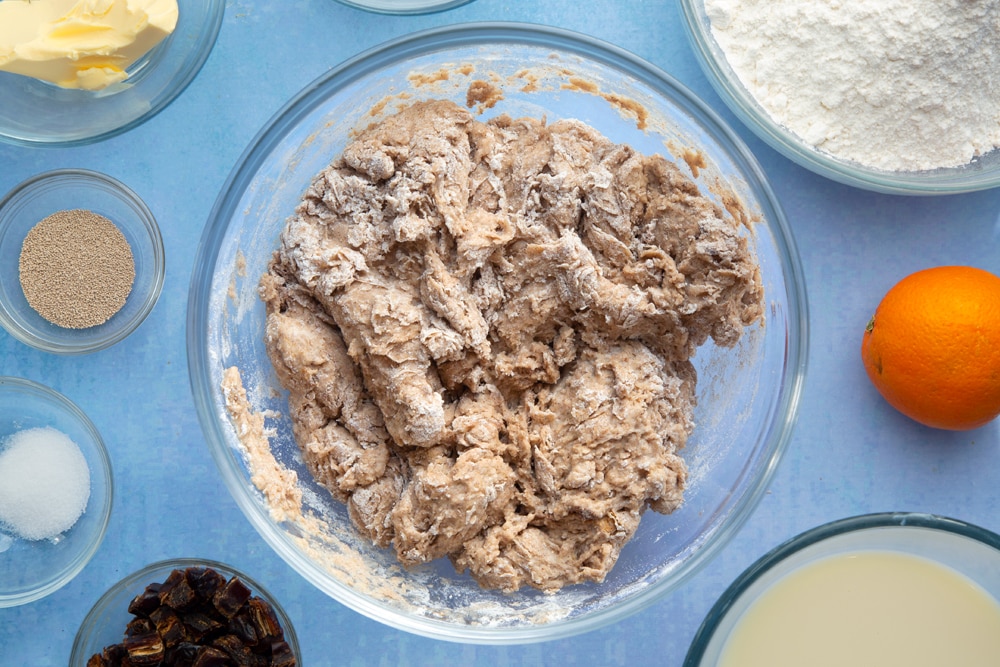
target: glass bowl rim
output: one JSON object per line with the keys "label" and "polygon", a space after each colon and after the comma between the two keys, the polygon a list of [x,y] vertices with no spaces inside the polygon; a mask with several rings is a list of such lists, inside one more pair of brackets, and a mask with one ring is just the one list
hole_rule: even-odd
{"label": "glass bowl rim", "polygon": [[87,548],[78,554],[67,567],[61,575],[45,585],[21,595],[0,598],[0,608],[18,606],[39,600],[60,589],[74,579],[93,558],[103,541],[110,523],[114,494],[114,474],[109,451],[98,429],[83,410],[63,394],[50,387],[29,379],[12,376],[0,376],[0,393],[14,389],[20,394],[31,393],[58,407],[72,417],[88,433],[101,465],[99,471],[91,470],[91,477],[99,476],[104,479],[106,488],[105,500],[100,508],[94,508],[102,513],[96,534],[88,543]]}
{"label": "glass bowl rim", "polygon": [[[15,186],[0,200],[0,214],[9,205],[24,197],[29,196],[37,189],[46,187],[58,187],[60,183],[76,180],[88,188],[96,184],[111,196],[119,198],[135,211],[135,219],[141,222],[141,228],[146,234],[152,248],[153,261],[150,271],[152,279],[149,291],[143,298],[143,302],[132,318],[107,334],[88,343],[58,342],[40,337],[24,328],[19,320],[11,315],[4,305],[0,303],[0,325],[15,338],[25,344],[42,351],[64,355],[80,355],[103,350],[123,340],[140,326],[152,311],[160,296],[165,278],[165,252],[163,238],[155,217],[143,199],[127,185],[110,175],[84,168],[60,168],[43,172],[30,177]],[[5,234],[7,226],[0,219],[0,238]]]}
{"label": "glass bowl rim", "polygon": [[470,3],[474,0],[426,0],[408,7],[396,9],[382,4],[370,2],[369,0],[336,0],[346,6],[378,14],[391,15],[424,15],[442,12]]}
{"label": "glass bowl rim", "polygon": [[[287,612],[271,592],[254,578],[246,574],[242,569],[222,561],[209,558],[184,557],[159,559],[133,571],[111,584],[89,609],[75,634],[68,664],[72,667],[83,667],[90,656],[81,654],[86,650],[84,643],[90,639],[92,627],[109,610],[109,606],[115,597],[134,586],[153,583],[149,578],[155,571],[162,570],[185,569],[189,567],[200,567],[211,568],[223,574],[231,574],[239,577],[252,591],[254,595],[263,599],[271,605],[282,622],[282,629],[285,640],[289,645],[300,665],[302,664],[302,653],[295,629]],[[128,614],[127,609],[123,608],[123,616]],[[125,632],[124,622],[121,629]]]}
{"label": "glass bowl rim", "polygon": [[747,590],[763,576],[790,557],[815,544],[846,534],[881,528],[923,528],[952,534],[971,539],[1000,552],[1000,535],[971,523],[945,516],[918,512],[876,512],[834,520],[806,530],[774,547],[747,567],[724,591],[710,609],[695,635],[683,663],[684,667],[700,667],[702,657],[720,624],[727,616],[729,611]]}
{"label": "glass bowl rim", "polygon": [[[239,157],[211,211],[196,254],[188,300],[187,339],[189,379],[206,442],[225,483],[238,506],[267,544],[302,576],[330,597],[370,619],[422,636],[465,643],[508,644],[547,641],[593,630],[643,610],[687,580],[724,546],[757,505],[789,442],[798,408],[807,363],[808,319],[804,277],[794,238],[774,191],[751,151],[720,116],[671,74],[622,48],[591,36],[561,28],[522,22],[484,21],[454,24],[421,30],[392,39],[361,53],[325,73],[299,91],[268,120]],[[628,67],[629,73],[645,83],[655,82],[657,90],[679,107],[699,115],[698,124],[710,130],[742,171],[741,176],[755,186],[760,205],[769,213],[766,223],[774,229],[788,302],[788,318],[797,336],[789,340],[778,402],[765,440],[767,455],[762,457],[762,472],[740,503],[729,509],[726,519],[671,576],[612,606],[581,616],[534,626],[502,627],[459,625],[427,617],[415,617],[386,606],[338,582],[327,580],[316,566],[277,537],[268,517],[245,493],[244,485],[232,468],[234,460],[213,409],[213,389],[208,383],[209,354],[202,344],[208,325],[200,288],[210,284],[218,251],[240,196],[287,129],[322,103],[324,94],[381,68],[387,62],[396,62],[426,51],[481,43],[487,38],[496,43],[525,43],[565,49],[609,65]]]}
{"label": "glass bowl rim", "polygon": [[[797,164],[819,175],[839,183],[878,193],[923,196],[969,193],[1000,186],[1000,165],[984,175],[972,173],[970,178],[955,177],[948,179],[927,178],[929,174],[954,171],[960,168],[924,171],[887,171],[844,160],[817,150],[793,133],[776,122],[759,104],[744,86],[730,77],[713,47],[715,43],[702,21],[708,18],[695,7],[701,0],[679,0],[683,25],[690,44],[702,71],[712,87],[732,113],[750,130],[772,148]],[[1000,147],[993,150],[1000,153]]]}

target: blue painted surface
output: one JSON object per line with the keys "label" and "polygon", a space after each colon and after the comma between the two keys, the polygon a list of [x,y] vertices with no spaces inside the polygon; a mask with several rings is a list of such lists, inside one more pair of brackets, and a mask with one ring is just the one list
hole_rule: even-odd
{"label": "blue painted surface", "polygon": [[[158,305],[140,329],[115,347],[84,357],[59,357],[31,350],[0,331],[0,373],[37,380],[67,395],[91,417],[105,438],[115,464],[117,491],[109,533],[95,558],[73,582],[43,601],[0,611],[0,666],[65,666],[76,629],[91,605],[112,583],[149,562],[173,556],[196,556],[228,561],[265,583],[290,613],[302,643],[306,665],[538,665],[556,658],[561,665],[679,665],[705,613],[731,580],[760,555],[796,533],[829,520],[871,511],[905,510],[946,514],[1000,532],[998,424],[961,434],[927,430],[892,411],[869,385],[859,360],[860,333],[882,294],[903,275],[938,264],[970,264],[1000,273],[997,238],[1000,221],[1000,190],[936,198],[877,195],[829,182],[779,156],[736,122],[705,80],[686,41],[674,0],[543,0],[479,0],[454,10],[426,16],[390,17],[366,13],[329,0],[231,1],[216,48],[196,81],[162,113],[130,132],[91,146],[59,149],[0,146],[0,194],[38,172],[60,167],[83,167],[105,172],[134,188],[159,218],[167,255],[166,283]],[[758,509],[720,555],[678,590],[644,612],[602,630],[556,642],[523,646],[489,647],[438,642],[395,631],[346,609],[313,588],[274,554],[239,512],[209,457],[189,390],[185,344],[185,321],[189,278],[202,228],[223,183],[244,148],[275,111],[308,82],[358,52],[417,29],[476,20],[516,20],[553,25],[585,33],[623,47],[669,72],[722,114],[754,151],[782,204],[796,237],[806,275],[812,340],[805,388],[790,448]]]}

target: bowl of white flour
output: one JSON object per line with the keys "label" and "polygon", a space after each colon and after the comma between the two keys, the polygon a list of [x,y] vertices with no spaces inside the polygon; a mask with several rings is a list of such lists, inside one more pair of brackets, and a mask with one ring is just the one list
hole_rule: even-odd
{"label": "bowl of white flour", "polygon": [[1000,73],[1000,4],[991,2],[970,3],[959,0],[878,0],[862,3],[842,3],[829,0],[680,0],[691,43],[707,77],[734,114],[768,144],[800,165],[838,182],[875,191],[905,194],[942,194],[979,190],[1000,185]]}

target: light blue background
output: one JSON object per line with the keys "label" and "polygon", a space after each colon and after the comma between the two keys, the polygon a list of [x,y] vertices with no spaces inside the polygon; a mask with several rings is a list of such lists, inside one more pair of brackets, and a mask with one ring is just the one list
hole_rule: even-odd
{"label": "light blue background", "polygon": [[[942,513],[1000,532],[998,424],[967,433],[938,432],[919,426],[891,410],[868,384],[858,356],[862,329],[883,293],[906,274],[936,264],[969,264],[1000,273],[996,248],[1000,190],[935,198],[884,196],[835,184],[797,166],[762,144],[727,111],[700,71],[684,35],[675,0],[481,0],[447,12],[421,17],[385,17],[342,6],[331,0],[231,0],[216,48],[198,78],[171,106],[136,130],[92,146],[66,149],[28,148],[0,144],[0,194],[41,171],[62,167],[94,168],[124,181],[142,196],[160,221],[168,259],[163,294],[148,320],[122,344],[86,357],[61,357],[34,351],[0,331],[0,373],[40,381],[67,395],[89,415],[108,441],[118,485],[109,532],[96,557],[75,580],[45,600],[0,611],[0,666],[65,666],[76,629],[91,605],[115,581],[152,560],[189,555],[223,560],[241,568],[268,586],[289,612],[302,643],[306,665],[571,665],[679,666],[701,620],[719,594],[752,561],[783,540],[825,521],[872,511],[904,510]],[[367,48],[420,28],[477,20],[515,20],[553,25],[586,33],[628,49],[676,77],[723,115],[755,152],[784,207],[799,247],[807,282],[811,333],[809,365],[798,422],[787,454],[756,512],[723,552],[682,587],[644,612],[601,630],[559,642],[507,647],[468,646],[434,641],[392,630],[340,606],[305,582],[269,549],[236,508],[209,456],[192,404],[186,366],[185,323],[189,278],[202,229],[223,182],[252,137],[293,94],[333,66]]]}

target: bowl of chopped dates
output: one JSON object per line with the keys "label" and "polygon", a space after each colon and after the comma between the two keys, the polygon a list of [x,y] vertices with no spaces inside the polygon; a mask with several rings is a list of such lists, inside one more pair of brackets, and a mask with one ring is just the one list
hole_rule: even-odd
{"label": "bowl of chopped dates", "polygon": [[243,573],[226,564],[202,559],[173,559],[154,563],[129,575],[110,588],[95,604],[81,625],[74,642],[69,663],[70,667],[118,667],[124,665],[144,665],[154,667],[179,667],[225,665],[252,667],[294,667],[302,664],[298,641],[287,614],[261,585]]}

